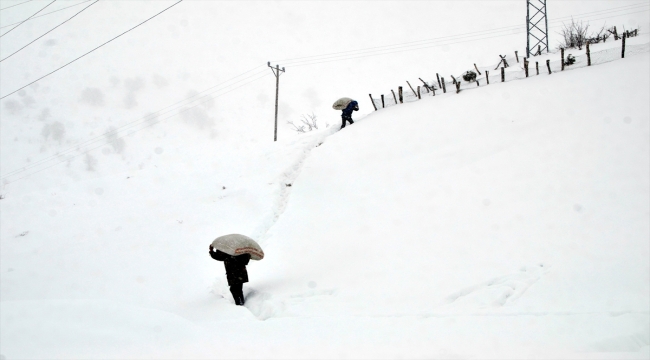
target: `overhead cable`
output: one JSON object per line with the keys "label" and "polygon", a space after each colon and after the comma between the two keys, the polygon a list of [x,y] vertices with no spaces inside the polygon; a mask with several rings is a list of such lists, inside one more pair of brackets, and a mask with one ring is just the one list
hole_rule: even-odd
{"label": "overhead cable", "polygon": [[58,0],[53,0],[52,2],[48,4],[44,7],[39,10],[28,18],[19,23],[13,28],[4,33],[5,34],[0,35],[0,38],[4,36],[12,31],[28,20],[30,19],[49,6]]}
{"label": "overhead cable", "polygon": [[[458,34],[423,40],[402,43],[375,47],[331,53],[281,60],[277,62],[282,62],[288,65],[294,65],[314,61],[318,61],[340,57],[350,56],[350,58],[359,58],[356,55],[366,54],[404,48],[418,47],[414,49],[426,48],[431,46],[423,46],[435,42],[456,40],[476,36],[494,33],[499,33],[516,30],[524,30],[526,26],[520,25],[511,25],[487,30]],[[594,16],[598,15],[589,15],[597,12],[591,12],[582,14],[575,15],[575,17],[581,17],[585,15]],[[614,16],[619,16],[633,14],[639,12],[638,10],[633,13],[620,14]],[[550,22],[562,22],[563,17]],[[640,11],[647,11],[648,4],[641,4],[647,8]],[[385,52],[388,53],[394,53],[397,51]],[[599,20],[604,18],[599,18],[594,20]],[[573,17],[567,16],[566,19]],[[633,9],[624,9],[628,11]],[[616,12],[621,10],[613,10]]]}
{"label": "overhead cable", "polygon": [[37,38],[33,40],[13,53],[0,60],[0,62],[1,62],[7,59],[15,54],[19,52],[36,41],[43,37],[70,20],[99,1],[100,0],[95,0],[95,1],[75,14],[71,17],[66,20],[53,28]]}
{"label": "overhead cable", "polygon": [[60,67],[41,77],[1,97],[0,99],[3,99],[31,85],[52,74],[80,59],[100,48],[116,39],[140,26],[152,19],[156,17],[169,9],[183,1],[184,0],[180,0],[153,16],[135,26],[115,37],[102,44],[82,55]]}
{"label": "overhead cable", "polygon": [[[294,66],[303,66],[335,61],[340,61],[365,57],[382,55],[423,49],[441,46],[488,39],[506,36],[517,35],[526,30],[523,26],[516,29],[495,30],[492,33],[499,35],[478,37],[478,35],[469,35],[472,33],[463,34],[452,37],[442,37],[435,42],[429,39],[429,43],[388,47],[383,49],[362,51],[360,52],[337,55],[331,54],[300,61],[286,62],[287,65]],[[646,12],[650,9],[645,9],[639,11],[594,19],[590,20],[599,20],[608,19],[612,17],[622,16],[634,14],[641,12]],[[562,24],[551,26],[548,28],[561,28]],[[491,33],[489,32],[482,32],[485,34]],[[518,32],[512,32],[513,30]]]}
{"label": "overhead cable", "polygon": [[4,10],[17,6],[33,1],[34,0],[27,0],[29,1],[25,1],[21,3],[16,4],[3,8],[0,9],[0,11],[3,10]]}
{"label": "overhead cable", "polygon": [[[28,19],[24,20],[27,21],[32,20],[45,16],[64,10],[73,7],[92,1],[93,0],[86,0],[79,3],[72,5],[56,10]],[[21,22],[16,22],[14,23],[1,26],[0,25],[0,29],[14,25],[19,23]]]}

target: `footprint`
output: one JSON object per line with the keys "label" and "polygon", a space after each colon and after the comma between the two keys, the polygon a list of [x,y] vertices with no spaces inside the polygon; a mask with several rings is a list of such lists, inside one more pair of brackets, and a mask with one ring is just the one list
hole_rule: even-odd
{"label": "footprint", "polygon": [[456,292],[447,297],[446,302],[447,305],[472,307],[477,308],[502,307],[513,303],[523,295],[527,289],[540,279],[548,270],[547,266],[543,264],[537,264],[539,265],[522,267],[519,272],[512,274],[499,277],[483,283],[467,287]]}
{"label": "footprint", "polygon": [[273,296],[269,293],[262,293],[253,289],[245,294],[245,302],[244,306],[257,318],[262,321],[274,317],[278,317],[285,313],[286,309],[286,305],[284,301],[273,299]]}

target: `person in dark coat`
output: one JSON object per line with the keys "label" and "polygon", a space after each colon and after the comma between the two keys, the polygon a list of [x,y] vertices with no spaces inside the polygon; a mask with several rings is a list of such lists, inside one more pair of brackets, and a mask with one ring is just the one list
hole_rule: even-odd
{"label": "person in dark coat", "polygon": [[215,250],[211,244],[209,250],[210,255],[213,259],[224,262],[228,284],[230,288],[230,291],[235,301],[236,305],[244,305],[243,287],[243,283],[248,282],[248,276],[246,266],[249,262],[251,258],[250,254],[244,254],[236,256],[232,256],[216,249]]}
{"label": "person in dark coat", "polygon": [[350,124],[354,123],[352,119],[352,112],[355,111],[359,111],[358,102],[354,100],[348,104],[346,108],[342,110],[342,124],[341,129],[342,129],[346,126],[346,122],[347,120]]}

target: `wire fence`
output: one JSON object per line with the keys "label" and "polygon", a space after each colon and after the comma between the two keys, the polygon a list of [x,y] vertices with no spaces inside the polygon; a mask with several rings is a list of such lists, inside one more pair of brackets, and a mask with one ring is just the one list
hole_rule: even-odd
{"label": "wire fence", "polygon": [[[405,87],[399,87],[397,91],[391,90],[389,94],[384,94],[377,98],[370,95],[371,100],[377,110],[402,103],[414,102],[423,97],[439,95],[448,92],[454,92],[481,87],[489,83],[502,82],[501,68],[504,64],[500,62],[492,67],[479,67],[475,69],[481,74],[477,74],[476,81],[464,81],[462,75],[453,75],[452,79],[441,77],[438,83],[438,76],[430,81],[426,81],[427,87],[421,80],[420,84],[410,84]],[[562,62],[560,58],[547,62],[536,62],[534,57],[529,59],[528,70],[528,77],[540,76],[549,74],[549,66],[552,73],[587,67],[589,62],[585,47],[581,50],[573,49],[566,51],[564,70],[562,68]],[[505,60],[510,66],[503,69],[503,82],[523,79],[527,78],[523,57],[507,56]],[[616,47],[603,50],[590,52],[591,66],[602,64],[622,59],[622,47]],[[646,53],[650,51],[650,43],[636,45],[625,45],[625,57]],[[566,66],[566,59],[570,54],[575,58],[575,63]],[[457,89],[456,82],[461,83]],[[433,93],[428,88],[433,88]]]}

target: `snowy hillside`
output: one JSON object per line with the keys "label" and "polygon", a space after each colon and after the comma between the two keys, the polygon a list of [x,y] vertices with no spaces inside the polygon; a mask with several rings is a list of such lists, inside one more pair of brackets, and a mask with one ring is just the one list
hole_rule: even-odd
{"label": "snowy hillside", "polygon": [[[129,46],[105,58],[89,57],[84,66],[72,67],[1,101],[0,164],[0,359],[118,359],[309,358],[650,359],[650,57],[647,33],[628,40],[629,56],[619,60],[620,41],[593,46],[595,66],[586,67],[582,50],[576,65],[560,72],[557,52],[531,59],[541,63],[550,58],[554,73],[522,77],[521,65],[511,59],[505,84],[499,82],[494,50],[511,48],[502,37],[471,46],[444,45],[435,69],[424,52],[416,62],[411,53],[375,63],[356,60],[354,66],[339,63],[325,71],[288,68],[281,106],[281,122],[317,108],[321,129],[304,134],[291,133],[283,122],[279,142],[271,142],[269,89],[247,87],[224,98],[218,97],[271,72],[259,65],[244,82],[230,84],[199,102],[181,100],[199,94],[241,61],[268,54],[250,44],[274,44],[278,33],[255,32],[256,38],[231,36],[239,26],[253,30],[282,17],[282,36],[296,35],[270,54],[291,54],[298,49],[315,51],[325,44],[311,39],[339,24],[373,18],[373,27],[366,29],[380,43],[408,38],[414,29],[406,26],[383,34],[395,3],[349,2],[348,12],[339,16],[328,2],[313,2],[311,24],[289,3],[253,3],[261,9],[253,16],[234,2],[187,2],[159,22],[168,28],[145,27],[125,38]],[[136,24],[140,14],[152,12],[151,2],[101,2],[83,17],[87,31],[65,30],[64,35],[2,63],[2,95],[47,69],[38,59],[55,63],[98,42],[94,34],[121,31]],[[390,82],[400,77],[435,79],[435,72],[456,73],[476,60],[479,69],[490,69],[490,83],[465,84],[457,95],[453,89],[372,112],[367,92],[390,94]],[[222,264],[210,258],[207,246],[218,236],[239,232],[259,241],[266,257],[247,265],[250,281],[244,285],[245,307],[234,306]],[[522,10],[501,2],[413,2],[408,9],[410,24],[424,24],[433,8],[456,14],[469,9],[480,15],[490,10],[515,18]],[[328,109],[337,96],[364,96],[354,124],[340,131],[339,112]],[[46,28],[45,23],[33,21],[1,50],[1,57]],[[355,46],[369,39],[332,38],[333,44]],[[495,26],[491,17],[473,15],[477,26]],[[21,16],[2,10],[3,28]],[[218,41],[207,58],[192,52]],[[441,16],[430,31],[451,26]],[[576,1],[557,6],[580,9]],[[154,2],[161,9],[173,2]]]}
{"label": "snowy hillside", "polygon": [[[5,358],[222,358],[308,357],[647,358],[649,351],[649,126],[648,53],[607,64],[426,99],[372,113],[339,133],[337,125],[285,142],[258,147],[214,146],[200,158],[188,156],[193,145],[170,134],[164,151],[157,138],[141,135],[140,141],[152,148],[151,166],[69,178],[64,167],[51,169],[56,176],[35,176],[5,186],[2,199],[1,342]],[[266,250],[266,259],[248,265],[251,282],[245,285],[246,307],[233,306],[221,265],[208,257],[207,246],[215,236],[233,232],[255,236]]]}

